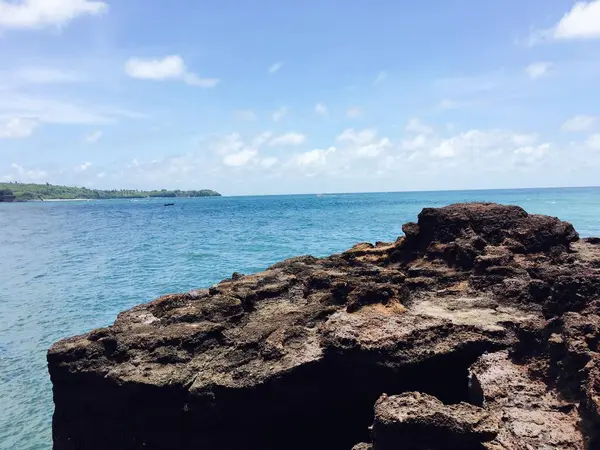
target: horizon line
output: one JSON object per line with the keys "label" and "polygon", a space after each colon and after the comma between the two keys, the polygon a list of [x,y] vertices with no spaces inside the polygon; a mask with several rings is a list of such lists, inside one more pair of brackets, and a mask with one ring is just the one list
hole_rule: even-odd
{"label": "horizon line", "polygon": [[414,190],[382,191],[360,191],[338,192],[317,192],[295,193],[258,194],[221,194],[221,197],[257,197],[280,196],[293,196],[316,195],[346,195],[369,194],[392,194],[429,193],[458,192],[475,192],[498,191],[533,190],[571,189],[591,189],[600,188],[600,185],[585,185],[581,186],[554,186],[532,187],[491,188],[477,188],[455,189],[436,189]]}
{"label": "horizon line", "polygon": [[[541,190],[564,189],[589,189],[600,188],[600,185],[566,186],[547,186],[525,187],[482,188],[427,189],[415,190],[381,191],[367,191],[329,192],[325,191],[317,192],[293,193],[273,193],[229,194],[224,194],[211,188],[199,188],[183,189],[179,188],[169,189],[162,188],[158,189],[130,188],[111,189],[107,188],[89,188],[85,186],[72,186],[47,183],[53,186],[59,186],[77,188],[83,188],[91,190],[106,191],[159,191],[163,190],[170,191],[196,191],[209,190],[219,193],[221,197],[258,197],[281,196],[325,195],[346,195],[369,194],[399,194],[422,193],[464,192],[510,191],[521,190]],[[15,184],[46,185],[46,183],[11,182],[5,181],[0,184]],[[90,199],[93,200],[105,200],[103,199]]]}

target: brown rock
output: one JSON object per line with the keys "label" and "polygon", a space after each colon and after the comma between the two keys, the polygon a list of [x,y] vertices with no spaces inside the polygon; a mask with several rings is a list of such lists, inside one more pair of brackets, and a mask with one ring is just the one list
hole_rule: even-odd
{"label": "brown rock", "polygon": [[360,444],[356,444],[353,448],[352,446],[352,450],[372,450],[373,448],[371,444],[365,443],[358,443]]}
{"label": "brown rock", "polygon": [[[208,289],[166,296],[120,314],[112,326],[57,342],[47,353],[54,394],[53,440],[55,449],[148,449],[203,448],[212,450],[347,449],[359,442],[369,442],[374,402],[385,392],[396,396],[409,391],[426,393],[411,407],[423,412],[422,403],[435,405],[452,426],[428,418],[422,425],[470,442],[484,442],[474,423],[465,419],[484,412],[463,403],[470,399],[467,377],[469,366],[482,357],[472,371],[473,386],[480,384],[478,402],[495,417],[508,417],[493,442],[516,449],[516,438],[531,442],[578,445],[586,438],[592,442],[598,414],[598,336],[600,249],[592,240],[578,241],[573,226],[552,217],[529,215],[519,207],[488,204],[463,204],[422,211],[418,223],[404,225],[405,236],[390,244],[361,244],[342,254],[320,259],[309,256],[291,258],[253,276],[237,274]],[[516,385],[503,392],[481,354],[506,350],[498,362],[526,387],[545,393],[539,410],[525,406]],[[556,425],[549,434],[542,429],[535,439],[526,432],[542,418]],[[577,436],[572,426],[579,419],[593,424]]]}
{"label": "brown rock", "polygon": [[416,392],[410,392],[390,397],[383,395],[375,405],[375,419],[373,427],[373,450],[391,450],[399,448],[400,443],[402,450],[437,449],[460,449],[480,448],[481,443],[489,441],[495,438],[498,432],[498,420],[482,408],[465,403],[446,405],[434,397]]}
{"label": "brown rock", "polygon": [[579,427],[580,417],[575,403],[562,400],[558,394],[541,381],[532,378],[527,366],[516,364],[510,360],[507,351],[484,355],[471,367],[470,376],[471,397],[473,401],[486,407],[492,414],[501,419],[498,436],[486,446],[490,449],[513,449],[526,448],[541,449],[545,448],[583,450],[585,439]]}

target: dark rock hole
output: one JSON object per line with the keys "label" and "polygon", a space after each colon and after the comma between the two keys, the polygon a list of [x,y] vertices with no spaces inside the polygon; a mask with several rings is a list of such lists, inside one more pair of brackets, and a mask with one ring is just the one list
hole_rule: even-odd
{"label": "dark rock hole", "polygon": [[328,356],[320,363],[302,367],[293,373],[248,392],[231,391],[217,392],[216,398],[226,405],[223,416],[218,419],[221,425],[212,430],[211,444],[205,448],[224,450],[268,450],[283,449],[350,450],[355,443],[370,441],[369,427],[373,422],[373,411],[374,403],[382,393],[392,395],[410,391],[417,391],[433,395],[448,404],[469,401],[468,382],[468,368],[483,351],[473,348],[457,353],[436,357],[421,363],[396,369],[374,362],[364,355],[350,356]]}
{"label": "dark rock hole", "polygon": [[[54,419],[62,423],[71,423],[69,437],[64,440],[57,428],[54,436],[61,444],[61,448],[193,449],[210,450],[349,450],[357,443],[370,441],[369,428],[373,421],[373,405],[382,393],[392,395],[410,391],[417,391],[433,395],[448,404],[469,401],[468,382],[468,367],[485,351],[496,350],[473,344],[456,352],[431,358],[423,362],[394,368],[379,359],[382,355],[360,352],[341,355],[328,355],[318,363],[306,364],[283,376],[247,389],[216,389],[213,396],[195,398],[182,389],[149,390],[141,385],[112,388],[99,384],[94,397],[79,395],[77,389],[72,389],[73,403],[68,411],[56,410]],[[88,379],[84,384],[88,390],[92,382]]]}

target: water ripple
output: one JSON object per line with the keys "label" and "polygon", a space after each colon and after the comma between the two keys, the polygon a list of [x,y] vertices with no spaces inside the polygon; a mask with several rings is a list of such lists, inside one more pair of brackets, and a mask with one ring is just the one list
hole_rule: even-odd
{"label": "water ripple", "polygon": [[280,260],[300,254],[324,255],[341,251],[360,241],[394,240],[401,232],[402,224],[415,218],[422,208],[463,201],[496,201],[509,204],[519,204],[531,212],[548,214],[572,221],[582,235],[600,234],[600,189],[549,189],[532,190],[342,195],[227,198],[177,200],[176,208],[164,208],[162,200],[56,203],[0,204],[0,400],[0,449],[51,449],[52,394],[45,361],[46,349],[58,339],[110,324],[120,311],[167,293],[185,291],[208,286],[236,271],[249,273],[261,270]]}

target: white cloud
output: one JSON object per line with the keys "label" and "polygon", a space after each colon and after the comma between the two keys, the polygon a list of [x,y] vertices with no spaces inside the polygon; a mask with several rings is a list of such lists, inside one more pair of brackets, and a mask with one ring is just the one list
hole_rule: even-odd
{"label": "white cloud", "polygon": [[0,119],[16,117],[34,117],[41,123],[64,124],[101,124],[113,122],[120,118],[137,119],[147,117],[142,114],[132,111],[109,107],[71,103],[65,101],[42,97],[34,97],[21,95],[10,92],[4,92],[0,97]]}
{"label": "white cloud", "polygon": [[162,59],[145,60],[137,58],[132,58],[127,61],[125,67],[125,72],[132,78],[159,80],[181,78],[186,72],[185,64],[182,58],[176,54]]}
{"label": "white cloud", "polygon": [[23,182],[37,182],[41,180],[46,178],[48,174],[46,171],[37,169],[26,169],[22,166],[18,164],[14,163],[10,167],[15,170],[15,174],[4,178],[16,181]]}
{"label": "white cloud", "polygon": [[524,157],[523,162],[531,164],[538,161],[544,157],[547,153],[551,146],[549,143],[545,143],[538,146],[531,146],[521,147],[515,150],[514,153],[515,155]]}
{"label": "white cloud", "polygon": [[430,154],[436,158],[447,159],[458,157],[470,158],[472,159],[493,154],[500,154],[507,150],[513,149],[516,147],[523,147],[532,146],[538,139],[538,134],[521,134],[506,130],[480,130],[474,129],[440,141],[435,145]]}
{"label": "white cloud", "polygon": [[391,147],[391,141],[387,138],[383,138],[378,142],[374,142],[374,143],[358,147],[356,150],[356,155],[360,157],[373,158],[378,156],[388,148]]}
{"label": "white cloud", "polygon": [[438,158],[452,158],[457,156],[457,152],[454,140],[450,139],[445,141],[436,147],[431,151],[431,155]]}
{"label": "white cloud", "polygon": [[0,123],[0,139],[13,139],[30,137],[39,125],[38,119],[33,118],[14,117],[16,118],[11,118]]}
{"label": "white cloud", "polygon": [[38,119],[30,118],[16,117],[3,121],[5,122],[0,122],[0,139],[12,139],[25,138],[31,136],[35,130],[39,125]]}
{"label": "white cloud", "polygon": [[427,125],[422,122],[417,118],[411,118],[408,122],[405,128],[406,131],[411,133],[426,134],[430,134],[433,132],[433,128]]}
{"label": "white cloud", "polygon": [[350,142],[355,145],[360,146],[368,144],[372,142],[376,138],[377,134],[377,130],[372,128],[358,131],[351,128],[343,131],[337,138],[338,141],[343,142]]}
{"label": "white cloud", "polygon": [[263,158],[260,162],[260,164],[262,167],[267,169],[272,167],[278,163],[279,162],[278,158],[274,157],[265,157],[267,158]]}
{"label": "white cloud", "polygon": [[39,84],[47,84],[70,83],[84,81],[85,77],[78,73],[60,69],[48,67],[22,67],[9,74],[9,77],[20,83]]}
{"label": "white cloud", "polygon": [[594,150],[600,150],[600,134],[593,134],[587,139],[586,144],[589,147]]}
{"label": "white cloud", "polygon": [[411,139],[404,139],[401,144],[403,149],[411,151],[416,150],[422,149],[426,147],[428,140],[426,135],[420,134]]}
{"label": "white cloud", "polygon": [[259,147],[266,143],[270,140],[273,135],[273,133],[269,131],[261,133],[253,138],[252,142],[252,146],[255,147]]}
{"label": "white cloud", "polygon": [[277,62],[275,63],[269,67],[268,72],[271,74],[273,74],[277,72],[283,67],[284,63],[282,62]]}
{"label": "white cloud", "polygon": [[256,120],[257,117],[254,111],[250,110],[237,110],[235,111],[234,112],[234,116],[237,120],[250,121]]}
{"label": "white cloud", "polygon": [[445,110],[450,110],[464,108],[462,107],[468,106],[468,103],[463,102],[459,102],[451,99],[444,99],[437,105],[438,109]]}
{"label": "white cloud", "polygon": [[299,145],[305,142],[306,136],[303,134],[295,132],[291,132],[286,134],[274,137],[269,143],[269,146],[273,147],[278,146],[290,146]]}
{"label": "white cloud", "polygon": [[329,115],[327,106],[323,103],[318,103],[315,107],[315,113],[320,116],[325,117]]}
{"label": "white cloud", "polygon": [[[564,184],[593,183],[594,171],[600,165],[600,136],[585,136],[580,142],[571,144],[548,143],[536,134],[500,129],[477,129],[464,132],[449,130],[441,124],[432,134],[413,133],[390,140],[372,128],[344,128],[330,141],[321,146],[305,148],[273,148],[268,144],[279,135],[266,131],[242,137],[237,132],[224,136],[210,136],[194,150],[187,153],[168,156],[154,161],[131,161],[135,154],[124,155],[123,160],[96,167],[96,163],[85,170],[80,169],[85,158],[63,169],[60,176],[66,184],[81,185],[94,182],[107,188],[119,187],[183,189],[195,186],[213,188],[221,192],[245,194],[259,193],[356,191],[360,190],[497,188],[547,185],[558,179]],[[0,171],[0,178],[23,179],[35,175],[18,176],[16,170],[9,170],[6,174]],[[36,166],[22,170],[37,169],[50,170],[45,166]],[[308,186],[305,177],[314,177]],[[102,128],[91,127],[89,131]]]}
{"label": "white cloud", "polygon": [[171,55],[161,59],[152,59],[130,58],[125,65],[125,73],[132,78],[146,80],[162,81],[165,80],[179,80],[191,85],[206,88],[211,88],[216,86],[220,80],[216,78],[201,78],[195,74],[189,72],[182,57],[178,55]]}
{"label": "white cloud", "polygon": [[295,156],[294,161],[296,165],[301,166],[322,166],[326,164],[327,158],[328,155],[334,153],[337,149],[334,147],[330,147],[326,150],[316,149]]}
{"label": "white cloud", "polygon": [[212,88],[218,85],[220,81],[218,78],[202,78],[195,74],[191,73],[185,73],[183,77],[183,81],[189,85],[204,88]]}
{"label": "white cloud", "polygon": [[527,42],[529,45],[533,45],[551,41],[567,40],[588,39],[600,38],[600,0],[594,0],[592,1],[580,1],[575,3],[571,10],[564,15],[557,24],[548,29],[541,29],[533,30]]}
{"label": "white cloud", "polygon": [[272,117],[273,121],[277,122],[281,120],[282,118],[286,116],[288,112],[288,108],[286,107],[279,107],[272,115]]}
{"label": "white cloud", "polygon": [[534,144],[538,141],[539,135],[536,133],[532,133],[528,134],[514,134],[512,137],[512,141],[513,141],[515,145],[522,146],[530,146]]}
{"label": "white cloud", "polygon": [[376,85],[380,83],[385,80],[388,76],[388,73],[385,71],[380,71],[374,81],[373,84]]}
{"label": "white cloud", "polygon": [[582,115],[578,115],[569,119],[562,125],[561,130],[567,132],[575,132],[586,131],[590,129],[597,123],[598,119],[597,117]]}
{"label": "white cloud", "polygon": [[251,145],[244,141],[239,133],[233,133],[217,138],[211,138],[209,145],[210,150],[216,154],[225,166],[234,167],[239,167],[244,166],[252,162],[258,162],[259,152],[259,147],[267,142],[273,133],[265,132],[253,137]]}
{"label": "white cloud", "polygon": [[551,67],[552,67],[552,63],[548,62],[535,62],[526,67],[525,71],[528,77],[533,80],[541,77],[547,74]]}
{"label": "white cloud", "polygon": [[90,167],[92,166],[92,163],[88,161],[87,161],[78,166],[77,170],[81,171],[85,171]]}
{"label": "white cloud", "polygon": [[254,159],[258,152],[253,149],[244,149],[242,151],[228,155],[223,159],[223,163],[227,166],[234,167],[239,167],[243,166],[247,164]]}
{"label": "white cloud", "polygon": [[239,133],[231,133],[211,142],[210,145],[211,149],[218,155],[227,155],[232,153],[236,153],[242,150],[245,146],[245,145]]}
{"label": "white cloud", "polygon": [[338,142],[349,144],[348,150],[355,156],[361,157],[372,158],[378,156],[387,149],[391,147],[391,141],[387,138],[378,139],[378,134],[376,129],[371,128],[358,131],[351,129],[346,129],[336,138]]}
{"label": "white cloud", "polygon": [[103,135],[103,131],[97,130],[85,136],[85,138],[86,142],[91,144],[95,143],[99,141]]}
{"label": "white cloud", "polygon": [[355,119],[360,117],[362,114],[362,109],[356,106],[351,106],[347,111],[347,117],[351,119]]}
{"label": "white cloud", "polygon": [[108,11],[108,4],[102,1],[80,0],[28,0],[12,1],[0,0],[0,27],[16,29],[25,29],[42,28],[48,26],[64,26],[77,17],[87,15],[99,15]]}
{"label": "white cloud", "polygon": [[554,29],[554,35],[555,39],[575,39],[596,38],[600,38],[600,0],[588,2],[577,2],[573,7],[570,12],[564,15]]}

